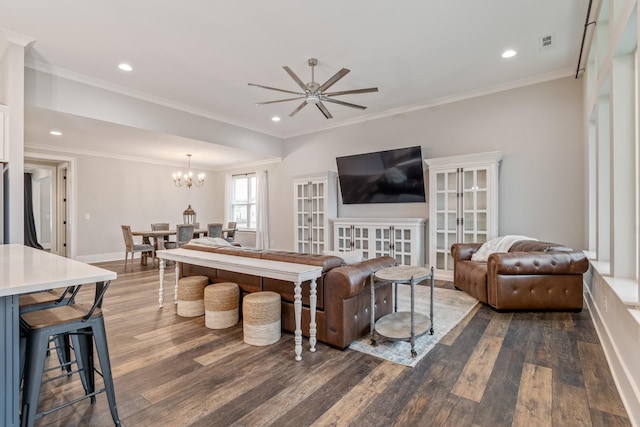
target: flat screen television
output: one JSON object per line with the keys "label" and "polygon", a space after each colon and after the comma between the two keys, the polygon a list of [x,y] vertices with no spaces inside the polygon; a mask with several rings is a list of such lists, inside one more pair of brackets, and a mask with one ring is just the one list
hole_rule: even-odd
{"label": "flat screen television", "polygon": [[340,186],[343,204],[392,203],[404,203],[425,202],[425,195],[422,154],[420,146],[340,157],[336,158]]}

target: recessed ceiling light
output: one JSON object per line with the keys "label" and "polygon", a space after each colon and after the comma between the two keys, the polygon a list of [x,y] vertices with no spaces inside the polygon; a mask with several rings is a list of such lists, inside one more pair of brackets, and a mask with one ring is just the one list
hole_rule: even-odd
{"label": "recessed ceiling light", "polygon": [[501,56],[503,57],[501,58],[509,58],[514,57],[517,53],[515,50],[509,49],[503,52]]}
{"label": "recessed ceiling light", "polygon": [[118,65],[118,67],[120,70],[129,72],[133,70],[133,68],[130,64],[124,63],[122,63]]}
{"label": "recessed ceiling light", "polygon": [[62,132],[55,130],[51,130],[49,133],[52,135],[57,136],[61,136],[62,134]]}
{"label": "recessed ceiling light", "polygon": [[280,117],[276,116],[273,116],[271,120],[275,122],[279,122],[281,120]]}

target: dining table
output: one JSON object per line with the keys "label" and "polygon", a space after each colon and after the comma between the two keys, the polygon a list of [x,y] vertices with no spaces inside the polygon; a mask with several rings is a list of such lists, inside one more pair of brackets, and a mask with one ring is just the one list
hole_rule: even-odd
{"label": "dining table", "polygon": [[[164,238],[168,236],[173,236],[177,234],[177,230],[173,229],[174,230],[154,230],[132,231],[132,236],[142,236],[143,239],[143,243],[149,244],[153,244],[156,250],[160,250],[164,249]],[[194,237],[208,236],[208,229],[194,229]]]}
{"label": "dining table", "polygon": [[20,295],[35,292],[101,282],[107,282],[117,278],[117,274],[109,270],[53,254],[49,252],[18,244],[1,244],[0,249],[0,426],[19,426],[19,386],[20,382],[19,367],[19,346],[20,328],[19,301]]}

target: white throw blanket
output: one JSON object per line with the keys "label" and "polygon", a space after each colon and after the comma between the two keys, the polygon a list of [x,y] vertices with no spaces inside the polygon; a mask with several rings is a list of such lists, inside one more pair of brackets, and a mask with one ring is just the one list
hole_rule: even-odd
{"label": "white throw blanket", "polygon": [[481,261],[486,262],[490,254],[498,252],[508,252],[512,245],[518,241],[525,240],[538,240],[527,236],[517,235],[505,235],[507,236],[498,237],[483,243],[479,250],[472,255],[471,260],[474,261]]}

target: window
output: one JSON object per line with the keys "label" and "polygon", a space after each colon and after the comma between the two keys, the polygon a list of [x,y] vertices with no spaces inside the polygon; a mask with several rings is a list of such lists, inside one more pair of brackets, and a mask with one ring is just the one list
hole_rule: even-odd
{"label": "window", "polygon": [[232,200],[231,213],[232,211],[231,221],[235,221],[238,229],[246,229],[255,230],[256,226],[256,211],[257,189],[257,180],[255,172],[250,174],[236,175],[232,176]]}

